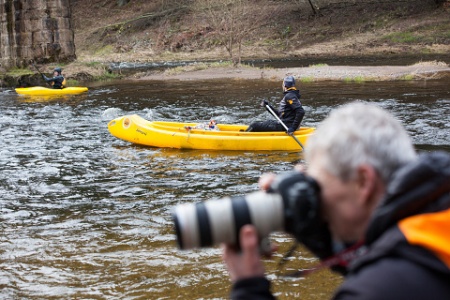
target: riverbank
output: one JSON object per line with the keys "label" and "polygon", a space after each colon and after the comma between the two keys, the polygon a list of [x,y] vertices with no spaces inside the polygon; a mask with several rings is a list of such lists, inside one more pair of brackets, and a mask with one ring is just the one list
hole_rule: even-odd
{"label": "riverbank", "polygon": [[441,62],[434,61],[430,62],[422,62],[407,66],[335,66],[321,65],[297,68],[283,68],[277,69],[248,67],[244,66],[240,67],[218,67],[196,70],[192,67],[181,68],[178,72],[172,70],[168,70],[141,76],[136,74],[134,78],[141,80],[205,80],[226,78],[229,79],[256,79],[279,80],[287,75],[291,75],[304,82],[336,80],[341,81],[374,81],[397,80],[412,80],[423,79],[428,80],[435,79],[450,78],[450,68],[448,64]]}
{"label": "riverbank", "polygon": [[[203,80],[223,78],[234,79],[257,79],[278,80],[288,74],[305,81],[336,80],[356,81],[407,80],[437,79],[449,77],[450,54],[450,6],[445,3],[438,5],[433,1],[384,2],[324,1],[320,2],[320,11],[313,13],[307,3],[263,1],[259,2],[257,11],[251,4],[250,11],[261,16],[268,14],[272,17],[256,20],[252,31],[243,36],[242,44],[234,46],[233,56],[222,39],[223,25],[217,24],[205,7],[195,6],[191,1],[157,3],[140,0],[131,1],[126,5],[118,7],[116,1],[83,0],[71,3],[74,28],[77,60],[68,64],[53,63],[46,65],[37,65],[41,72],[50,75],[54,67],[61,66],[70,86],[83,85],[96,81],[123,79],[132,80]],[[40,76],[32,66],[27,70],[1,70],[0,86],[44,85]],[[241,57],[243,61],[262,60],[286,60],[293,61],[302,60],[306,63],[283,67],[275,66],[253,67],[237,63]],[[110,65],[123,63],[134,64],[160,64],[167,69],[157,68],[115,69]],[[361,63],[346,64],[348,57],[361,58]],[[219,15],[223,15],[227,7],[215,6]],[[198,62],[184,67],[167,66],[171,64],[182,65],[186,62]],[[370,59],[379,63],[375,66],[364,64]],[[229,64],[204,63],[208,61],[223,61]],[[403,63],[395,65],[393,61],[400,59]],[[230,32],[231,36],[237,36],[239,32]],[[245,29],[250,25],[244,20]],[[414,58],[405,61],[403,57]],[[238,18],[242,14],[233,14]]]}
{"label": "riverbank", "polygon": [[[212,7],[197,5],[190,1],[168,2],[161,3],[136,0],[118,8],[117,2],[106,2],[98,0],[82,0],[72,7],[78,61],[64,67],[66,76],[78,81],[88,77],[97,80],[116,78],[144,80],[203,80],[219,78],[253,79],[257,78],[278,79],[289,73],[305,80],[406,80],[429,78],[433,79],[447,76],[450,59],[450,7],[446,4],[420,0],[403,2],[355,1],[314,1],[321,10],[313,11],[307,2],[289,2],[259,1],[256,10],[253,3],[244,1],[231,7],[243,9],[238,13],[231,13],[229,6],[219,5]],[[110,63],[148,64],[162,62],[181,62],[198,61],[195,65],[161,71],[151,70],[111,70]],[[235,63],[240,60],[294,60],[309,58],[313,61],[299,68],[253,68]],[[375,60],[383,59],[389,67],[381,66],[367,66],[362,62],[357,68],[336,62],[348,57],[371,58]],[[388,59],[407,56],[417,57],[415,61],[405,63],[400,67],[392,66]],[[241,44],[230,47],[228,36],[241,37]],[[317,62],[316,58],[335,58],[329,66]],[[230,66],[200,63],[206,61],[228,61]],[[235,31],[227,31],[227,20],[238,26]],[[253,13],[251,25],[245,15],[246,11]],[[427,58],[431,55],[441,55],[448,59]],[[228,16],[232,19],[219,19],[214,16]]]}
{"label": "riverbank", "polygon": [[[276,82],[286,76],[291,75],[301,82],[330,81],[346,81],[353,82],[405,80],[434,80],[450,78],[450,65],[441,61],[425,61],[406,66],[398,65],[370,66],[330,66],[326,64],[319,64],[306,67],[278,68],[261,67],[262,68],[243,65],[235,67],[230,64],[204,63],[191,64],[186,66],[148,71],[130,72],[126,74],[108,72],[108,64],[92,64],[88,65],[80,62],[76,62],[63,66],[63,72],[68,82],[68,86],[89,85],[90,82],[113,80],[121,79],[126,80],[160,80],[164,81],[175,80],[185,81],[222,79],[237,80],[247,80],[262,79]],[[0,80],[1,85],[5,87],[32,86],[42,85],[43,83],[40,75],[36,73],[4,75]],[[52,70],[56,65],[42,66],[42,70]]]}

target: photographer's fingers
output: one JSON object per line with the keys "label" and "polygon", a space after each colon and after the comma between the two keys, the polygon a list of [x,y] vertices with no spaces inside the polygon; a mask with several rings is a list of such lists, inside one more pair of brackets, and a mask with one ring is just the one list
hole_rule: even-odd
{"label": "photographer's fingers", "polygon": [[260,249],[259,238],[255,227],[250,225],[246,225],[241,229],[240,238],[242,253],[247,274],[246,273],[246,277],[264,276],[264,266],[261,260],[260,253]]}
{"label": "photographer's fingers", "polygon": [[269,189],[271,184],[272,184],[276,177],[276,175],[272,173],[264,173],[260,178],[258,182],[260,189],[266,191]]}
{"label": "photographer's fingers", "polygon": [[302,164],[298,164],[294,166],[294,170],[304,173],[306,172],[306,165]]}
{"label": "photographer's fingers", "polygon": [[[277,175],[273,173],[264,173],[259,179],[258,184],[260,189],[264,191],[270,190],[269,189],[271,185],[274,181]],[[305,164],[298,164],[294,166],[294,170],[300,172],[305,173],[307,168]]]}
{"label": "photographer's fingers", "polygon": [[240,232],[240,237],[241,251],[237,252],[232,246],[226,245],[223,252],[223,259],[229,271],[230,277],[233,282],[241,279],[253,277],[264,276],[264,266],[261,260],[259,250],[259,239],[255,227],[251,225],[245,225]]}

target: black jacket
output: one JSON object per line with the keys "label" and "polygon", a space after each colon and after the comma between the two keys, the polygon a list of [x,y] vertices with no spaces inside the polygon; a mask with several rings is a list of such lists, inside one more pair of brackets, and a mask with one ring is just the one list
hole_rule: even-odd
{"label": "black jacket", "polygon": [[[450,154],[438,152],[421,156],[417,161],[402,168],[394,175],[388,187],[386,195],[379,208],[375,211],[367,232],[365,241],[366,253],[352,262],[350,266],[344,282],[336,292],[334,299],[426,299],[450,299]],[[264,278],[251,278],[236,282],[232,291],[232,299],[273,299],[269,289],[271,284]]]}
{"label": "black jacket", "polygon": [[273,109],[277,114],[282,121],[288,128],[293,128],[292,132],[293,131],[297,130],[304,116],[305,112],[300,101],[301,96],[299,91],[295,87],[291,87],[284,92],[284,97],[280,102],[278,110]]}
{"label": "black jacket", "polygon": [[62,75],[58,75],[54,77],[50,78],[49,78],[44,75],[43,77],[46,82],[52,82],[52,88],[57,89],[62,89],[63,87],[63,83],[65,79]]}

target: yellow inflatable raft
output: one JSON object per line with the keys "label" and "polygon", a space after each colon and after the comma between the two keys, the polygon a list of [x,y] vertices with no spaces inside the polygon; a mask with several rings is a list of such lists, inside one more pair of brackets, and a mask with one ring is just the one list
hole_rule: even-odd
{"label": "yellow inflatable raft", "polygon": [[[217,124],[218,130],[211,130],[206,126],[199,126],[195,123],[186,123],[155,121],[151,122],[137,115],[127,115],[114,119],[108,123],[108,128],[111,134],[120,139],[136,144],[154,147],[186,149],[221,150],[248,150],[252,151],[273,150],[299,151],[303,150],[293,137],[284,132],[244,132],[248,125],[239,125]],[[304,145],[306,145],[308,137],[314,133],[315,128],[311,127],[303,127],[295,133],[295,137]]]}

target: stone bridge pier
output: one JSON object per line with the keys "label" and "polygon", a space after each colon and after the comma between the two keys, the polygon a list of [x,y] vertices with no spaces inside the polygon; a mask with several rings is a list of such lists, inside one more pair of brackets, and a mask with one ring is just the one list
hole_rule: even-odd
{"label": "stone bridge pier", "polygon": [[29,65],[31,60],[37,63],[64,62],[68,62],[76,60],[74,38],[74,34],[71,17],[70,0],[0,0],[0,67],[7,69],[14,67],[24,67]]}

